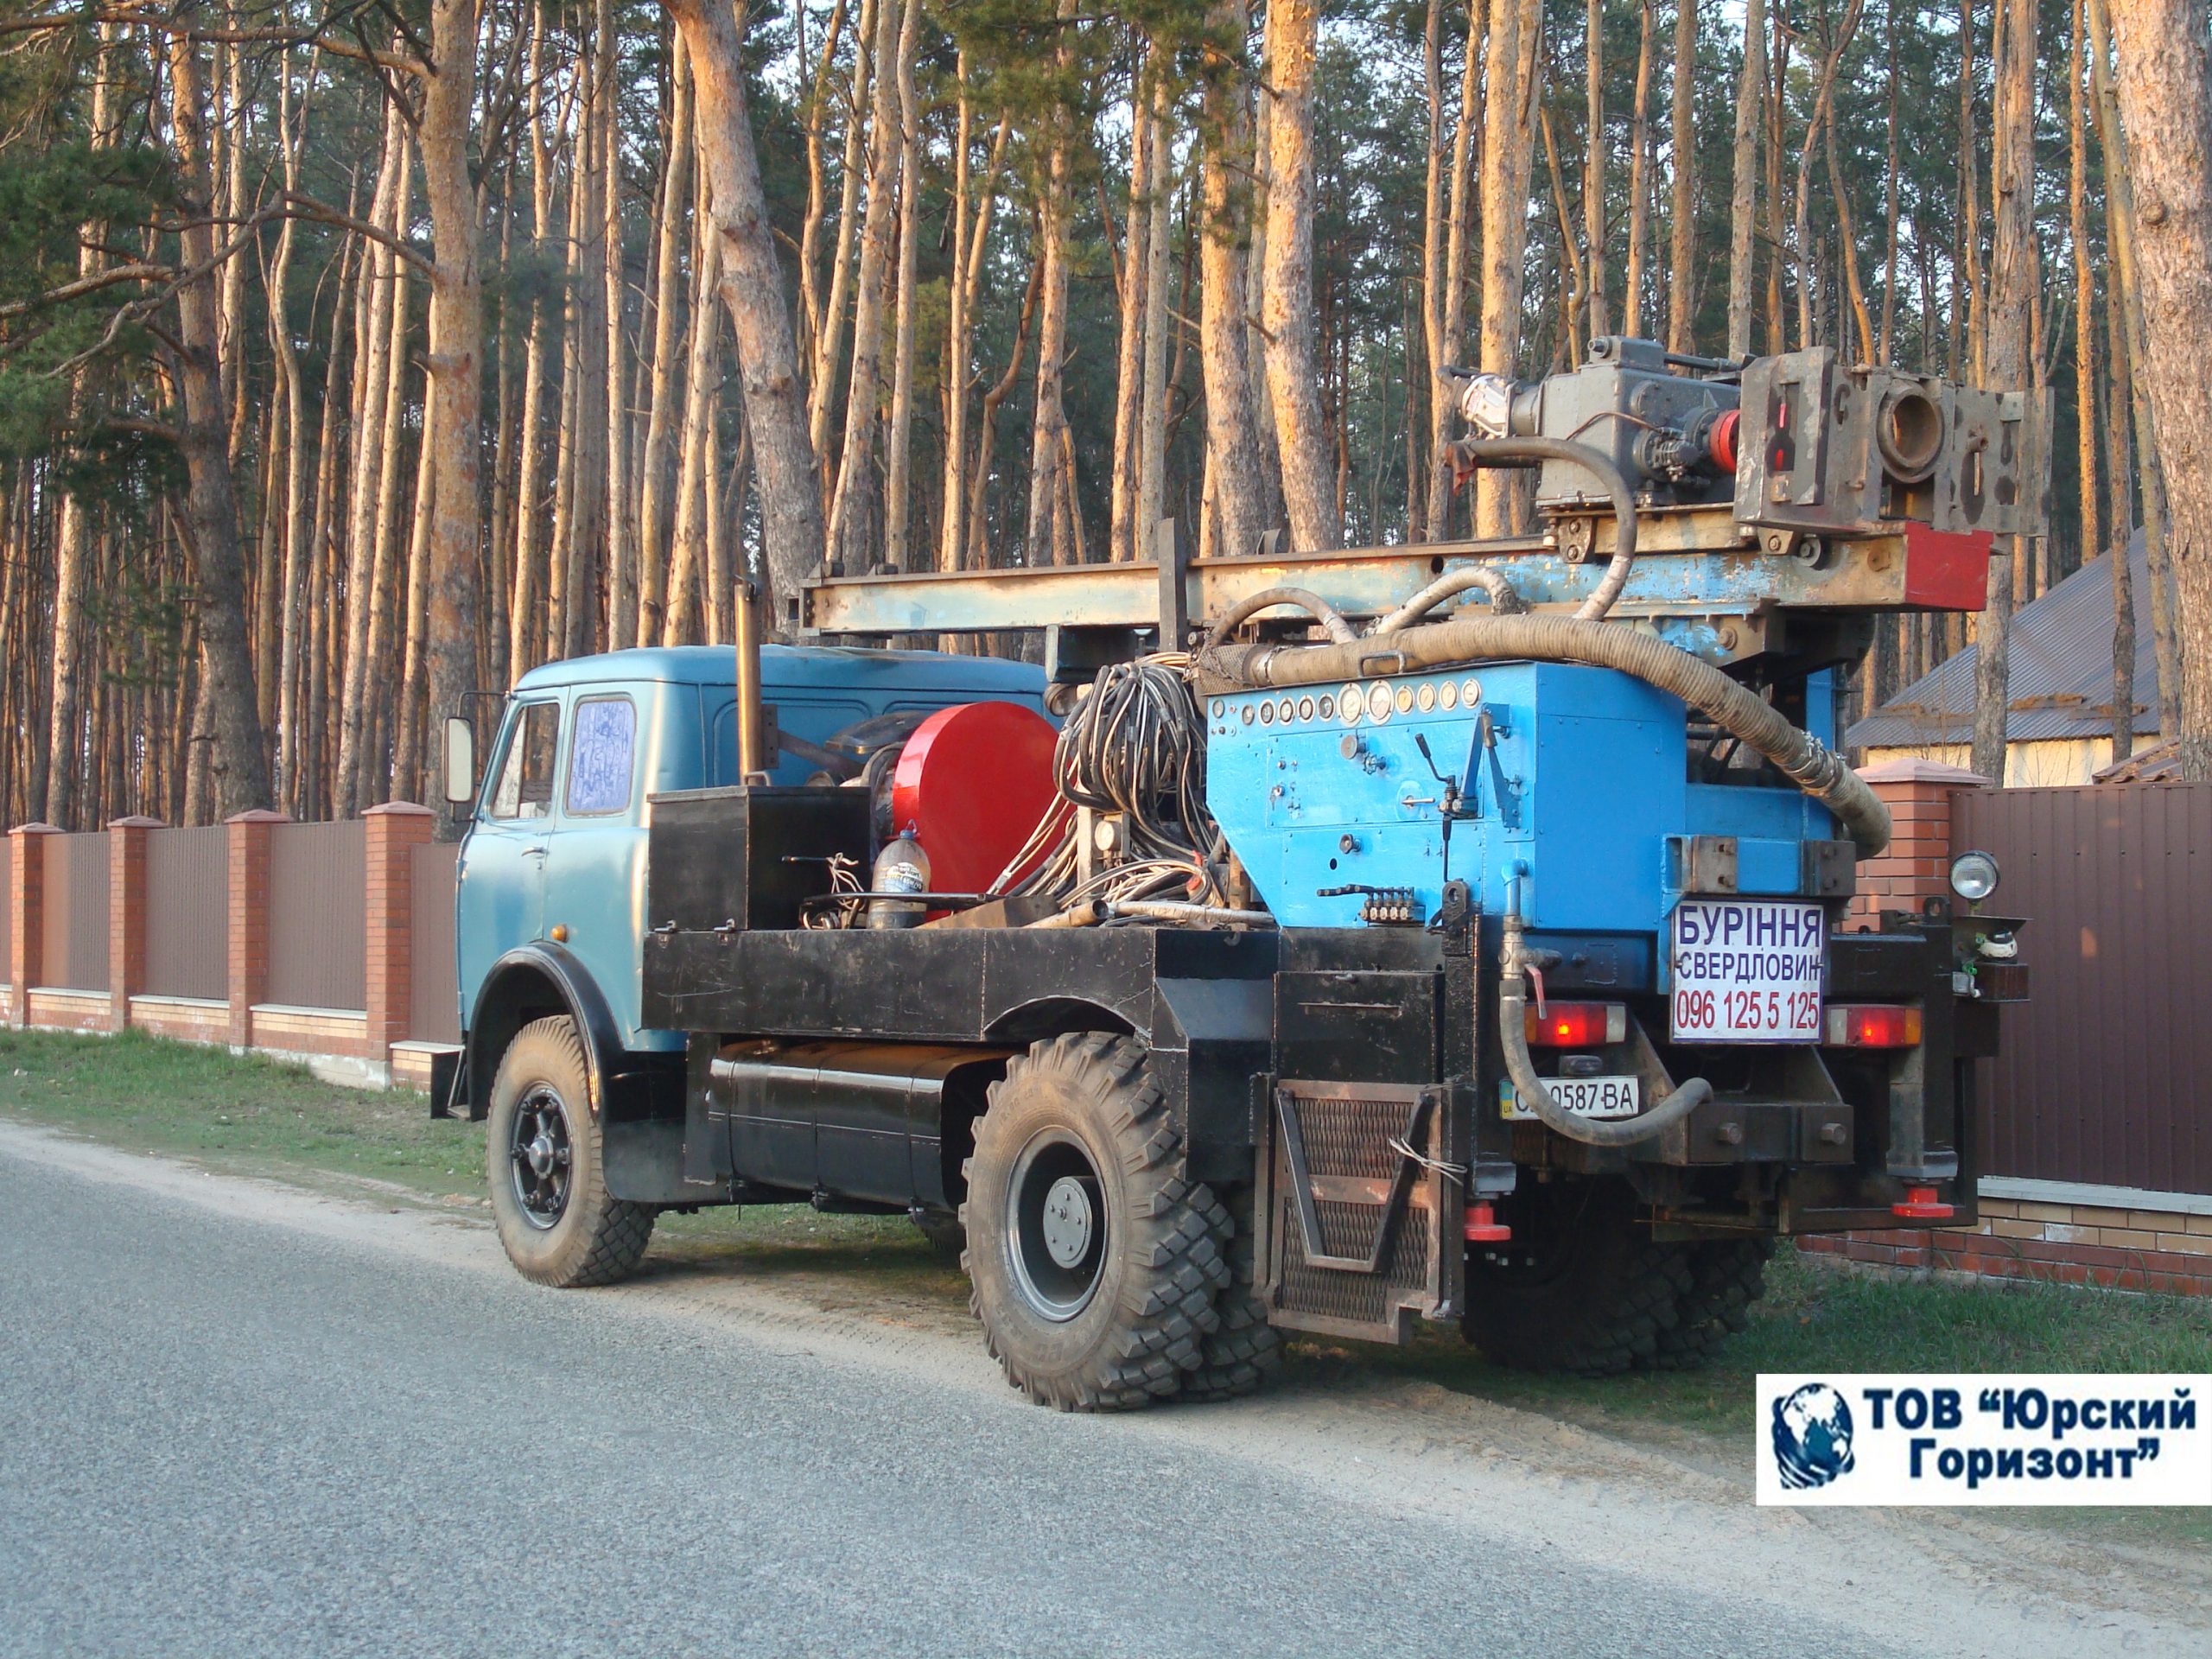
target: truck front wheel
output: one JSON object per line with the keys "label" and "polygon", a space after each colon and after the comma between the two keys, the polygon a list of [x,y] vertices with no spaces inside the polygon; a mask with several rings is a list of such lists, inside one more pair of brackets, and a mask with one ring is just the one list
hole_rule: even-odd
{"label": "truck front wheel", "polygon": [[551,1016],[525,1026],[504,1053],[492,1089],[487,1128],[488,1185],[497,1230],[512,1263],[527,1279],[563,1288],[603,1285],[629,1275],[644,1255],[656,1218],[652,1207],[612,1198],[604,1184],[600,1122],[588,1104],[588,1071],[583,1047],[571,1020]]}
{"label": "truck front wheel", "polygon": [[972,1306],[1008,1382],[1036,1402],[1065,1410],[1131,1409],[1177,1393],[1185,1373],[1201,1363],[1203,1339],[1219,1325],[1214,1302],[1229,1279],[1211,1220],[1217,1209],[1208,1189],[1185,1179],[1183,1147],[1159,1090],[1146,1076],[1144,1046],[1128,1038],[1084,1033],[1041,1041],[1009,1062],[1004,1079],[990,1085],[988,1110],[978,1122],[963,1211]]}

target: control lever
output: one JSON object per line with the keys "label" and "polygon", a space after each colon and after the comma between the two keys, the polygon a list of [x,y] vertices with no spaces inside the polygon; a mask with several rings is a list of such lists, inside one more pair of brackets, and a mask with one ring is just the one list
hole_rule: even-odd
{"label": "control lever", "polygon": [[[1478,809],[1467,806],[1457,780],[1444,774],[1434,760],[1425,733],[1416,730],[1414,734],[1414,743],[1441,791],[1438,800],[1441,818],[1441,880],[1449,882],[1451,833],[1453,822],[1462,818],[1472,819],[1480,817]],[[1473,749],[1471,741],[1469,765],[1472,765]]]}

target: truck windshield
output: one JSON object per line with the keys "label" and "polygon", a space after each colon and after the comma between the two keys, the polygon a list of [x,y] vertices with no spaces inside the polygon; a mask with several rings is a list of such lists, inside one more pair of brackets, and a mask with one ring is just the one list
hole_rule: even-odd
{"label": "truck windshield", "polygon": [[494,819],[539,818],[549,815],[553,797],[559,704],[544,702],[524,705],[512,736],[496,788],[493,793],[488,815]]}

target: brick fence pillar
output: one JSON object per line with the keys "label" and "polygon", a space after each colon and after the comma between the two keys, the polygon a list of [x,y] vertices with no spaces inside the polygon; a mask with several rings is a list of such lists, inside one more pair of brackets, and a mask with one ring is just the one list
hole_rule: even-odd
{"label": "brick fence pillar", "polygon": [[270,955],[269,894],[273,827],[289,821],[284,814],[254,809],[226,819],[228,879],[228,1041],[236,1048],[251,1046],[251,1007],[265,1000]]}
{"label": "brick fence pillar", "polygon": [[111,1030],[121,1031],[130,1025],[130,999],[145,989],[147,968],[148,839],[151,831],[162,827],[159,819],[134,816],[114,820],[109,824],[109,966]]}
{"label": "brick fence pillar", "polygon": [[13,846],[10,884],[10,969],[13,981],[11,1021],[18,1027],[29,1024],[28,989],[41,982],[43,971],[44,893],[44,842],[47,836],[60,833],[54,826],[34,822],[10,831]]}
{"label": "brick fence pillar", "polygon": [[412,868],[414,849],[431,841],[436,818],[430,808],[397,801],[372,808],[366,814],[366,988],[368,1054],[373,1063],[388,1063],[391,1045],[407,1039],[411,1010],[412,960]]}
{"label": "brick fence pillar", "polygon": [[1901,758],[1860,769],[1859,774],[1889,809],[1893,821],[1892,840],[1882,855],[1859,863],[1857,893],[1848,915],[1853,922],[1875,923],[1883,910],[1917,911],[1927,899],[1948,896],[1953,809],[1955,795],[1963,789],[1988,787],[1989,780],[1965,768],[1930,760]]}

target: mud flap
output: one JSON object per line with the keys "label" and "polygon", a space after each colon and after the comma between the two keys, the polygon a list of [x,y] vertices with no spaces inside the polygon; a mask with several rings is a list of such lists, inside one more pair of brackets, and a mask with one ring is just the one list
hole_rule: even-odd
{"label": "mud flap", "polygon": [[1260,1294],[1272,1325],[1342,1338],[1402,1344],[1411,1339],[1413,1318],[1450,1317],[1456,1308],[1465,1255],[1456,1222],[1463,1204],[1461,1173],[1443,1156],[1449,1091],[1437,1086],[1284,1080],[1275,1085],[1257,1158],[1255,1249],[1262,1270]]}

